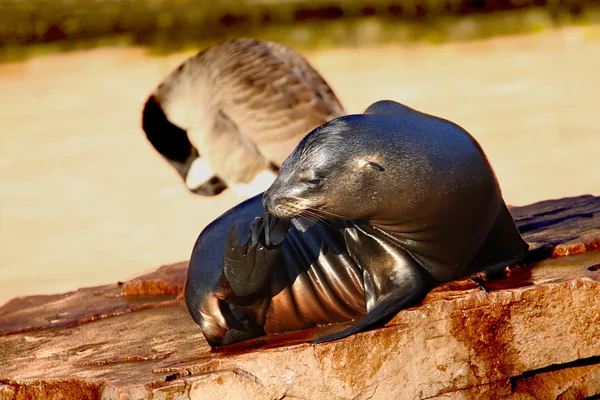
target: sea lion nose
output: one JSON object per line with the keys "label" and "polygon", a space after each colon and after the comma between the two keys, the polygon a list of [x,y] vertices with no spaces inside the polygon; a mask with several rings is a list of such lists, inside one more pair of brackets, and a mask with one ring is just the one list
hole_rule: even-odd
{"label": "sea lion nose", "polygon": [[272,210],[274,203],[273,198],[271,195],[271,189],[269,188],[263,193],[262,202],[263,207],[264,207],[269,213],[271,208]]}
{"label": "sea lion nose", "polygon": [[271,213],[275,206],[277,201],[281,198],[281,186],[278,177],[263,194],[262,201],[263,206],[267,211]]}

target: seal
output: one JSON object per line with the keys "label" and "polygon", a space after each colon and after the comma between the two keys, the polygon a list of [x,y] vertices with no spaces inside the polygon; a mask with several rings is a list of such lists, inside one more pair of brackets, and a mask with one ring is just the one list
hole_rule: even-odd
{"label": "seal", "polygon": [[344,115],[344,110],[334,93],[322,77],[301,55],[278,43],[247,39],[228,40],[204,50],[184,62],[164,79],[147,99],[142,112],[142,127],[150,143],[174,168],[182,178],[190,192],[211,197],[230,187],[245,198],[263,191],[273,182],[280,165],[306,133],[331,119]]}
{"label": "seal", "polygon": [[250,199],[227,212],[207,227],[200,235],[192,253],[185,291],[187,307],[211,346],[228,344],[262,335],[354,320],[351,326],[319,338],[315,342],[336,340],[384,324],[402,309],[417,304],[435,285],[482,271],[495,271],[517,262],[526,255],[528,246],[523,240],[503,200],[499,183],[482,149],[473,137],[458,125],[391,101],[381,101],[372,105],[362,114],[345,116],[329,122],[310,132],[283,163],[276,180],[264,194]]}

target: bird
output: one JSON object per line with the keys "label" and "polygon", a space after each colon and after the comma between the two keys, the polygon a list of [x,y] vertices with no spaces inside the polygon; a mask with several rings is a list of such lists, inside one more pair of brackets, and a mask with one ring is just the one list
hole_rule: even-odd
{"label": "bird", "polygon": [[147,98],[142,110],[142,128],[153,147],[178,173],[190,192],[204,196],[215,196],[229,188],[242,197],[249,198],[267,189],[274,180],[282,163],[304,136],[313,129],[333,119],[345,115],[345,110],[330,86],[301,54],[277,42],[244,38],[227,40],[202,50],[186,60],[163,79]]}

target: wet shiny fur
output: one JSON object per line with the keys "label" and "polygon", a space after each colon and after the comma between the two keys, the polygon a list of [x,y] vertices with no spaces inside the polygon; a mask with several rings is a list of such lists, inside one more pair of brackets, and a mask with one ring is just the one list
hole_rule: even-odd
{"label": "wet shiny fur", "polygon": [[240,204],[209,225],[201,234],[192,253],[185,292],[188,308],[210,344],[219,346],[267,334],[353,320],[355,325],[316,340],[320,342],[335,340],[384,324],[402,309],[415,304],[435,285],[479,271],[502,268],[523,258],[528,247],[522,239],[504,202],[494,173],[478,143],[464,130],[451,122],[416,111],[397,103],[386,101],[375,103],[362,114],[342,117],[321,126],[307,135],[285,161],[275,182],[265,193]]}

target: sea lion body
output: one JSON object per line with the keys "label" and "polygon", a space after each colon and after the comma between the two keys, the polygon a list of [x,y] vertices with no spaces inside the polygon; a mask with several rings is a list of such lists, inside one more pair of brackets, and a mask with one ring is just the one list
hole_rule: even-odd
{"label": "sea lion body", "polygon": [[[265,214],[261,194],[242,203],[220,217],[204,229],[194,248],[189,268],[185,291],[188,308],[209,342],[213,346],[232,343],[266,334],[295,330],[322,324],[347,321],[362,317],[366,312],[361,271],[348,254],[344,246],[343,236],[338,230],[304,219],[291,225],[281,245],[268,252],[259,241],[253,245],[248,229],[257,216]],[[233,240],[236,224],[241,225],[240,240]],[[231,264],[224,260],[242,260],[240,264]],[[265,261],[265,252],[270,258]]]}
{"label": "sea lion body", "polygon": [[322,77],[301,55],[278,43],[248,39],[235,39],[207,48],[184,62],[163,80],[147,99],[142,114],[142,127],[152,145],[177,171],[190,191],[202,195],[216,195],[229,186],[245,197],[264,191],[272,182],[280,165],[304,135],[312,129],[345,113],[334,93]]}
{"label": "sea lion body", "polygon": [[[371,106],[364,114],[342,117],[325,124],[308,134],[283,164],[276,180],[263,196],[263,208],[255,197],[225,214],[202,233],[192,255],[186,290],[188,308],[212,345],[226,344],[264,334],[304,328],[319,324],[358,320],[351,327],[317,341],[334,340],[385,323],[400,310],[418,302],[431,287],[475,272],[506,266],[523,258],[527,249],[503,200],[498,182],[480,146],[466,131],[451,122],[419,112],[393,102],[379,102]],[[207,310],[208,298],[220,306]],[[215,247],[224,249],[218,254],[206,255]],[[208,283],[206,271],[213,277]],[[308,310],[298,317],[298,310]]]}

